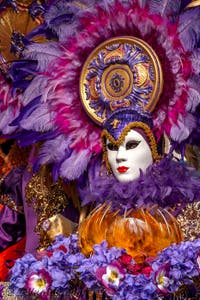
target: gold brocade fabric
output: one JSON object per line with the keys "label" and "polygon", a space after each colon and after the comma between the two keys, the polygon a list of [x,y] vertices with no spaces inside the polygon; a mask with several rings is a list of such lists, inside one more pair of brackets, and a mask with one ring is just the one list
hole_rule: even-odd
{"label": "gold brocade fabric", "polygon": [[52,176],[50,171],[47,166],[43,165],[39,171],[38,174],[34,174],[29,182],[26,187],[26,197],[28,205],[32,206],[37,216],[37,224],[35,230],[38,234],[40,238],[38,250],[43,250],[53,243],[54,237],[60,234],[67,236],[72,233],[76,232],[77,228],[77,224],[68,219],[61,215],[69,203],[73,203],[73,205],[77,210],[77,212],[80,211],[80,207],[79,198],[75,182],[70,182],[70,184],[64,184],[60,178],[57,182],[52,182]]}
{"label": "gold brocade fabric", "polygon": [[77,228],[77,224],[75,223],[74,223],[60,214],[57,214],[47,220],[45,221],[49,222],[49,229],[47,230],[47,234],[50,240],[53,241],[55,237],[56,236],[61,234],[65,236],[67,236],[73,232],[75,232]]}
{"label": "gold brocade fabric", "polygon": [[180,212],[177,218],[177,220],[180,226],[184,236],[185,241],[186,240],[190,240],[192,241],[200,237],[200,201],[195,202],[190,204],[187,204],[185,208]]}
{"label": "gold brocade fabric", "polygon": [[43,170],[38,174],[34,174],[29,182],[26,187],[26,195],[27,203],[33,206],[38,219],[37,225],[35,231],[39,234],[40,238],[39,243],[39,249],[43,249],[49,246],[52,242],[50,238],[47,233],[47,231],[49,228],[50,222],[48,219],[54,216],[59,213],[63,212],[68,204],[68,199],[64,190],[64,188],[61,179],[54,183],[53,184],[51,180],[51,176],[44,167]]}

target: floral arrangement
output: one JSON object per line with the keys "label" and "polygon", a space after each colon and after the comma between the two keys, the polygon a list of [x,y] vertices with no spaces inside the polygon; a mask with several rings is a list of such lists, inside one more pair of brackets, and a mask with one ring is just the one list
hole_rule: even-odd
{"label": "floral arrangement", "polygon": [[182,288],[189,289],[192,285],[194,294],[200,283],[200,238],[192,242],[188,241],[178,244],[174,244],[160,252],[156,258],[149,258],[148,256],[142,264],[135,263],[131,256],[127,254],[124,249],[110,248],[104,240],[100,245],[94,245],[94,252],[90,257],[86,257],[82,254],[78,245],[78,235],[71,235],[68,237],[58,236],[53,245],[43,252],[41,252],[35,257],[31,254],[26,254],[22,258],[17,260],[11,272],[11,289],[14,294],[24,296],[32,294],[39,299],[47,300],[54,295],[57,297],[67,295],[67,299],[89,299],[90,292],[102,295],[102,299],[133,299],[137,300],[146,299],[164,299],[179,292]]}

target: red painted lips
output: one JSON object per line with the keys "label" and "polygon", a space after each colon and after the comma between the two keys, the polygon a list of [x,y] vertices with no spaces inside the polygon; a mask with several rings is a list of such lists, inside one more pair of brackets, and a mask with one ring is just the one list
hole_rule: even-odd
{"label": "red painted lips", "polygon": [[130,168],[123,166],[121,166],[117,168],[117,171],[120,173],[124,173]]}

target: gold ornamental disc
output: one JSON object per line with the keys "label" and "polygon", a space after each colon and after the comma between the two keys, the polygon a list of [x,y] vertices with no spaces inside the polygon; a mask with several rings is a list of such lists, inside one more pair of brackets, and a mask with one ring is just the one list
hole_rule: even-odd
{"label": "gold ornamental disc", "polygon": [[147,43],[140,39],[130,36],[124,36],[113,38],[106,41],[95,48],[86,60],[83,67],[80,78],[80,95],[84,108],[89,116],[100,126],[110,115],[114,111],[124,108],[131,108],[151,112],[153,111],[158,101],[163,88],[163,77],[161,65],[159,59],[153,49]]}

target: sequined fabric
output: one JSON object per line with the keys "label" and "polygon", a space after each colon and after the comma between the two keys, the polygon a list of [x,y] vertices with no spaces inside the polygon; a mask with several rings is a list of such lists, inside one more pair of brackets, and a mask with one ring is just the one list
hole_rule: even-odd
{"label": "sequined fabric", "polygon": [[199,237],[200,237],[200,201],[195,202],[190,204],[187,204],[185,208],[178,214],[177,219],[179,223],[183,233],[185,241],[186,240],[190,240],[192,241]]}

